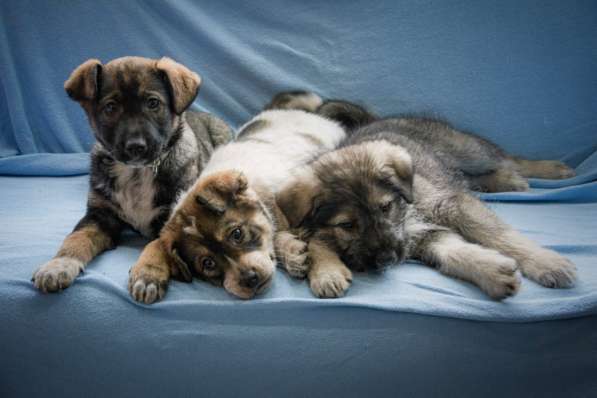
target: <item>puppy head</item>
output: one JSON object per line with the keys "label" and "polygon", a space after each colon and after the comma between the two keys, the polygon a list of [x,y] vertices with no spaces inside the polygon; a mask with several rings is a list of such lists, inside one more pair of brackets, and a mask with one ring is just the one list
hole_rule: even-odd
{"label": "puppy head", "polygon": [[404,149],[384,141],[373,141],[362,144],[347,147],[325,154],[305,169],[278,194],[276,200],[292,227],[303,227],[313,236],[328,243],[348,266],[361,270],[368,268],[380,268],[404,260],[404,219],[409,205],[413,200],[412,184],[413,172],[411,157]]}
{"label": "puppy head", "polygon": [[169,144],[173,140],[180,134],[182,112],[188,108],[197,95],[201,80],[199,76],[185,67],[168,58],[156,60],[138,57],[125,57],[116,59],[103,66],[99,60],[90,59],[75,69],[64,85],[66,91],[70,98],[80,103],[87,115],[91,126],[97,139],[103,146],[118,161],[128,164],[141,166],[151,164]]}
{"label": "puppy head", "polygon": [[249,299],[262,292],[269,286],[275,270],[273,244],[273,225],[271,217],[254,190],[248,184],[246,177],[238,171],[226,171],[213,174],[199,181],[185,197],[160,235],[165,247],[183,274],[188,270],[203,279],[223,287],[232,294],[243,299]]}

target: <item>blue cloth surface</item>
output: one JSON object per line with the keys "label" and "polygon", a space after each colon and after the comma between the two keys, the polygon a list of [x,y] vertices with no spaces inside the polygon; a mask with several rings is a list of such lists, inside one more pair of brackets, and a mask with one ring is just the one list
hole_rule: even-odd
{"label": "blue cloth surface", "polygon": [[126,54],[151,57],[170,56],[203,75],[203,83],[196,105],[203,110],[214,112],[236,127],[247,120],[279,90],[302,88],[314,90],[324,96],[364,101],[381,115],[408,112],[436,114],[451,121],[460,128],[477,132],[518,155],[561,159],[576,167],[597,151],[597,40],[597,2],[580,0],[473,2],[461,0],[447,2],[436,0],[371,2],[363,0],[342,3],[314,1],[176,1],[168,2],[125,0],[43,2],[28,0],[3,0],[0,5],[0,156],[38,153],[87,152],[94,141],[82,110],[64,94],[63,83],[75,67],[90,57],[106,62]]}
{"label": "blue cloth surface", "polygon": [[525,279],[518,295],[501,303],[493,302],[469,284],[443,276],[422,264],[407,263],[379,275],[357,274],[347,296],[333,301],[313,298],[306,283],[290,279],[283,271],[277,272],[272,288],[256,300],[244,301],[233,298],[223,290],[197,280],[190,284],[172,282],[165,300],[150,306],[134,303],[127,291],[128,268],[137,258],[145,241],[133,232],[125,235],[119,248],[105,253],[92,262],[71,288],[59,294],[42,295],[28,281],[36,267],[51,258],[59,244],[83,214],[87,187],[87,176],[70,177],[0,177],[0,254],[0,396],[131,396],[237,396],[242,395],[289,396],[516,396],[541,392],[541,396],[590,396],[588,392],[597,391],[597,274],[597,229],[597,202],[564,204],[550,201],[527,203],[490,203],[492,208],[526,235],[570,258],[579,268],[578,286],[563,290],[545,289]]}
{"label": "blue cloth surface", "polygon": [[[275,396],[595,396],[597,385],[597,122],[597,3],[592,1],[518,1],[486,2],[423,0],[415,2],[226,1],[61,1],[5,0],[0,2],[0,175],[0,254],[0,396],[7,396]],[[150,307],[133,302],[126,291],[127,273],[146,241],[129,233],[118,248],[97,258],[71,288],[57,295],[42,295],[28,282],[34,269],[50,258],[84,212],[87,184],[88,152],[94,141],[83,111],[65,95],[62,84],[75,67],[90,57],[105,61],[125,55],[170,56],[203,75],[203,84],[194,108],[212,112],[237,127],[260,109],[276,91],[300,88],[314,90],[323,96],[362,101],[379,114],[424,113],[446,118],[457,127],[479,133],[516,155],[563,160],[576,169],[578,177],[561,181],[532,180],[533,192],[483,195],[498,215],[532,238],[572,259],[579,267],[579,282],[572,290],[547,290],[525,279],[519,295],[502,303],[492,302],[473,286],[442,276],[423,265],[408,263],[379,275],[358,275],[346,298],[324,301],[313,298],[306,284],[277,273],[272,289],[258,299],[244,303],[205,283],[172,283],[165,300]]]}

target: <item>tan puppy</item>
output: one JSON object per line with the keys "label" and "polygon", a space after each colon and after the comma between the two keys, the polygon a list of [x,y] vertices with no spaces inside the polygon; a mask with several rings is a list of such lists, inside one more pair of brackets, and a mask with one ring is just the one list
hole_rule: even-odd
{"label": "tan puppy", "polygon": [[261,113],[243,127],[235,141],[216,150],[198,181],[179,201],[172,216],[164,228],[158,240],[151,243],[131,271],[129,285],[131,295],[138,301],[152,303],[164,296],[169,278],[173,277],[189,281],[193,275],[223,287],[232,294],[243,299],[251,298],[265,289],[273,278],[276,257],[293,276],[304,277],[307,271],[305,260],[305,244],[286,232],[287,222],[275,204],[275,193],[290,177],[291,171],[322,153],[334,149],[345,136],[345,132],[338,124],[320,116],[297,110],[269,110]]}

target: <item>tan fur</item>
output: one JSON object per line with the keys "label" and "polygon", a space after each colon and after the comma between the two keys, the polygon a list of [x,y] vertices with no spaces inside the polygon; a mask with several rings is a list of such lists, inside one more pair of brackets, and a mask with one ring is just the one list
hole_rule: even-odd
{"label": "tan fur", "polygon": [[514,160],[520,173],[525,177],[530,178],[561,179],[570,178],[575,176],[574,170],[561,162],[549,160],[529,160],[518,158],[514,159]]}
{"label": "tan fur", "polygon": [[102,63],[96,59],[89,59],[82,64],[73,71],[70,76],[64,84],[64,88],[70,97],[78,101],[88,101],[93,99],[96,95],[97,88],[95,83],[96,69]]}
{"label": "tan fur", "polygon": [[290,275],[295,278],[302,279],[306,277],[311,265],[307,260],[307,244],[288,231],[281,231],[275,234],[274,242],[277,258],[279,262],[285,265],[285,268]]}
{"label": "tan fur", "polygon": [[519,290],[520,280],[517,274],[517,264],[515,260],[502,254],[497,251],[483,247],[479,245],[467,242],[454,232],[438,232],[438,235],[422,248],[422,252],[417,255],[427,263],[436,265],[441,273],[473,283],[481,288],[487,295],[496,300],[500,300],[513,295]]}
{"label": "tan fur", "polygon": [[291,227],[297,227],[313,208],[315,199],[321,192],[321,183],[314,173],[312,169],[307,167],[298,171],[292,180],[291,184],[285,186],[276,196],[276,202],[284,215]]}
{"label": "tan fur", "polygon": [[131,268],[129,278],[129,290],[134,298],[138,301],[148,304],[160,299],[165,295],[170,274],[170,269],[169,265],[172,261],[158,238],[148,244],[144,249],[136,264]]}
{"label": "tan fur", "polygon": [[576,267],[568,260],[552,250],[543,248],[528,238],[518,232],[500,220],[495,213],[488,209],[481,201],[467,193],[462,193],[451,203],[445,203],[439,221],[446,225],[452,225],[466,239],[497,251],[516,260],[523,275],[547,287],[570,287],[574,285],[576,278]]}
{"label": "tan fur", "polygon": [[106,235],[94,225],[89,225],[71,233],[64,241],[57,253],[56,257],[68,257],[77,259],[86,264],[92,260],[95,256],[109,248],[113,247],[114,243],[111,238]]}
{"label": "tan fur", "polygon": [[163,57],[157,62],[156,66],[158,70],[161,70],[167,74],[174,96],[174,106],[176,113],[181,114],[196,97],[202,79],[197,74],[180,64],[167,57]]}
{"label": "tan fur", "polygon": [[41,266],[34,274],[32,279],[36,287],[44,292],[52,292],[61,290],[70,286],[74,280],[91,260],[100,253],[112,247],[114,243],[110,237],[105,234],[94,225],[90,225],[81,228],[67,236],[64,241],[56,256],[50,261]]}
{"label": "tan fur", "polygon": [[337,254],[324,243],[313,238],[308,245],[309,256],[311,261],[311,268],[308,275],[311,289],[316,296],[322,298],[334,298],[343,296],[346,290],[349,288],[352,281],[352,273],[340,259]]}
{"label": "tan fur", "polygon": [[471,177],[472,183],[478,190],[485,192],[499,192],[522,191],[526,191],[530,188],[527,180],[517,173],[508,168],[502,168],[491,173],[483,175]]}

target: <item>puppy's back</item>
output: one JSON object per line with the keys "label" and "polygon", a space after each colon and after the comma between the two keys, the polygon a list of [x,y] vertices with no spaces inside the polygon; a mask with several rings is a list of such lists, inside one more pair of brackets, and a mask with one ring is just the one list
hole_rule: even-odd
{"label": "puppy's back", "polygon": [[336,148],[346,135],[344,130],[339,124],[318,115],[298,110],[269,110],[259,114],[240,129],[236,140],[216,150],[201,176],[205,176],[218,171],[233,169],[239,170],[246,174],[249,180],[256,180],[267,185],[274,190],[287,179],[291,170],[309,161],[322,153]]}

